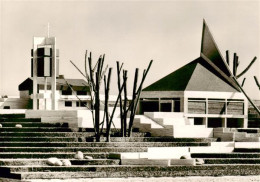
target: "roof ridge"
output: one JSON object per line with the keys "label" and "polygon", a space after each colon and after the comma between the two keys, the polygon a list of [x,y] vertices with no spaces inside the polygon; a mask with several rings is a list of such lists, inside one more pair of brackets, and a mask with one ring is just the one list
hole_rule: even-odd
{"label": "roof ridge", "polygon": [[[185,87],[184,92],[186,90],[190,82],[195,70],[196,70],[196,68],[199,62],[198,61],[194,68],[191,75],[190,76],[190,77]],[[195,60],[199,61],[198,60],[200,57]]]}
{"label": "roof ridge", "polygon": [[223,76],[223,77],[226,81],[227,82],[234,88],[240,92],[240,90],[238,86],[236,84],[231,77],[227,76],[224,72],[213,63],[212,62],[212,61],[207,58],[202,52],[201,54],[201,58],[206,62],[217,72],[222,76]]}
{"label": "roof ridge", "polygon": [[[223,60],[225,60],[221,53],[220,49],[219,49],[217,44],[204,18],[203,20],[202,36],[201,43],[201,47],[200,54],[203,53],[205,57],[206,57],[214,64],[220,69],[224,69],[221,71],[224,72],[227,76],[231,76],[232,74],[229,69],[227,63]],[[204,44],[207,44],[205,47]],[[206,42],[205,40],[206,38]]]}

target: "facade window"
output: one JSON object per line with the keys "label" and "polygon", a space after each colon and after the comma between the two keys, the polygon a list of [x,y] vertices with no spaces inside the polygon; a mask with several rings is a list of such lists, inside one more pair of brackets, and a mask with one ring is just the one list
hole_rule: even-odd
{"label": "facade window", "polygon": [[225,99],[208,99],[208,114],[225,114],[226,106]]}
{"label": "facade window", "polygon": [[188,113],[197,114],[206,114],[206,99],[202,98],[188,98]]}
{"label": "facade window", "polygon": [[86,107],[87,103],[88,102],[82,101],[81,102],[79,101],[76,102],[76,107]]}
{"label": "facade window", "polygon": [[70,90],[62,90],[62,95],[72,95],[72,90],[68,89]]}
{"label": "facade window", "polygon": [[180,98],[161,98],[160,101],[160,111],[163,112],[180,112],[181,108],[180,107]]}
{"label": "facade window", "polygon": [[228,100],[227,105],[227,114],[238,115],[244,115],[244,102],[238,101],[236,101]]}
{"label": "facade window", "polygon": [[72,107],[72,101],[65,101],[65,107]]}
{"label": "facade window", "polygon": [[223,123],[222,125],[223,121],[223,118],[208,118],[208,128],[212,128],[223,127]]}
{"label": "facade window", "polygon": [[77,95],[87,95],[87,91],[77,91]]}
{"label": "facade window", "polygon": [[157,100],[143,100],[141,101],[140,102],[140,113],[143,114],[145,112],[159,112],[159,100],[155,101]]}

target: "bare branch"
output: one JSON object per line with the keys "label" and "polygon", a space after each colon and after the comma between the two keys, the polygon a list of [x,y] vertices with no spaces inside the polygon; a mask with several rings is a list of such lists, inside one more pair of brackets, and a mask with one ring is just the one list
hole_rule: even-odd
{"label": "bare branch", "polygon": [[254,57],[250,64],[245,68],[247,69],[243,69],[245,70],[238,75],[237,74],[237,78],[238,78],[245,74],[250,68],[254,63],[256,61],[257,57]]}
{"label": "bare branch", "polygon": [[230,51],[226,50],[226,61],[229,66],[229,52]]}
{"label": "bare branch", "polygon": [[234,53],[233,60],[233,75],[236,76],[237,66],[236,62],[237,63],[236,59],[237,61],[237,58],[236,53]]}
{"label": "bare branch", "polygon": [[86,77],[86,75],[73,63],[74,62],[70,60],[70,61],[75,68],[82,74],[85,79]]}
{"label": "bare branch", "polygon": [[245,77],[242,82],[241,87],[243,87],[246,79]]}
{"label": "bare branch", "polygon": [[85,74],[88,81],[89,83],[89,76],[87,70],[87,51],[86,49],[85,56],[85,62],[84,60],[85,64],[84,67],[85,65]]}
{"label": "bare branch", "polygon": [[107,65],[102,73],[101,78],[102,79],[106,72],[108,68],[108,65]]}
{"label": "bare branch", "polygon": [[260,85],[256,76],[254,76],[254,81],[255,79],[256,84],[259,88],[260,90]]}

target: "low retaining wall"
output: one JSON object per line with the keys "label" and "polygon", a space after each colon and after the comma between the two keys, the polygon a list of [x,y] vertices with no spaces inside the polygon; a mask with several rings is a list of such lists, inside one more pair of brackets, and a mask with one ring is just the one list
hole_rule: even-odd
{"label": "low retaining wall", "polygon": [[68,123],[70,128],[74,129],[83,128],[93,128],[93,126],[92,115],[90,111],[86,110],[26,110],[25,113],[25,117],[28,118],[41,118],[41,122],[46,123]]}

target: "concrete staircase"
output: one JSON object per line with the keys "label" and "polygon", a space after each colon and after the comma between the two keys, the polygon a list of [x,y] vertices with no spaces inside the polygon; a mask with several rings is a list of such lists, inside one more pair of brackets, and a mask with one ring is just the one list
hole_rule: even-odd
{"label": "concrete staircase", "polygon": [[260,129],[256,128],[252,129],[253,128],[240,128],[242,129],[236,128],[214,128],[214,130],[213,134],[215,138],[219,138],[222,141],[227,141],[244,142],[260,142]]}
{"label": "concrete staircase", "polygon": [[192,125],[188,119],[184,117],[184,113],[164,112],[145,112],[143,116],[137,116],[136,123],[138,123],[137,127],[142,128],[142,131],[146,132],[150,132],[152,136],[165,136],[177,138],[195,138],[199,137],[202,138],[206,138],[213,137],[213,130],[212,128],[208,128],[204,125]]}
{"label": "concrete staircase", "polygon": [[[207,152],[210,146],[217,143],[215,138],[184,138],[162,137],[150,137],[145,133],[134,133],[134,136],[130,138],[112,137],[110,143],[105,142],[105,138],[101,136],[101,142],[94,142],[93,129],[85,130],[81,132],[72,132],[66,123],[57,124],[43,123],[38,119],[25,119],[23,114],[18,115],[0,115],[0,122],[3,126],[0,130],[0,177],[20,179],[61,179],[84,178],[131,177],[158,177],[162,176],[166,177],[181,176],[207,176],[230,175],[260,175],[260,155],[259,150],[254,150],[253,146],[258,144],[247,146],[240,144],[236,147],[233,147],[234,151],[228,152],[225,150],[219,151],[216,154]],[[181,148],[186,149],[189,153],[192,149],[191,156],[195,158],[203,158],[206,164],[199,166],[172,165],[168,166],[148,164],[140,165],[122,165],[121,159],[109,159],[111,153],[125,154],[130,153],[144,153],[151,151],[155,159],[160,155],[152,152],[159,150],[175,150]],[[56,157],[60,159],[69,159],[73,166],[49,166],[46,162],[48,157]],[[84,159],[80,160],[74,159],[74,154],[78,151],[82,151],[84,155],[93,157],[93,159]],[[15,124],[21,124],[23,128],[16,128]],[[240,151],[251,147],[253,150],[246,151]]]}

